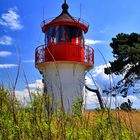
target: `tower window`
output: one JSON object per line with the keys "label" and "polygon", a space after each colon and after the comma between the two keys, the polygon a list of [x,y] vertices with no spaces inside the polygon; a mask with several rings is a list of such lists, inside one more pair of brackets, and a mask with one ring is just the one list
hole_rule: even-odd
{"label": "tower window", "polygon": [[70,42],[76,45],[79,45],[77,44],[83,45],[84,41],[83,41],[84,39],[83,34],[83,30],[78,27],[65,25],[63,26],[55,26],[48,29],[47,28],[46,35],[46,40],[48,43],[49,44],[54,44],[64,42]]}

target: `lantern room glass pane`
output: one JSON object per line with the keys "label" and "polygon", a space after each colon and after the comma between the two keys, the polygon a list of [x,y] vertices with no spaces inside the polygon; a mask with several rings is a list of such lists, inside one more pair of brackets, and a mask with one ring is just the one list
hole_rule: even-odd
{"label": "lantern room glass pane", "polygon": [[64,42],[70,42],[76,45],[82,45],[82,47],[84,43],[83,30],[78,27],[65,25],[63,26],[55,26],[48,29],[47,28],[46,35],[46,41],[50,46],[50,44],[54,44]]}

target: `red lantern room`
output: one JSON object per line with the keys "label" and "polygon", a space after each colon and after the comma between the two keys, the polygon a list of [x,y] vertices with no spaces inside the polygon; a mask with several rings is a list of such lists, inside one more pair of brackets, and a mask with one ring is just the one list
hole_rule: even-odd
{"label": "red lantern room", "polygon": [[35,55],[35,63],[37,68],[41,67],[44,65],[53,61],[58,62],[58,61],[75,62],[83,63],[83,65],[85,65],[87,70],[91,69],[93,67],[94,63],[94,51],[92,47],[85,45],[84,34],[87,33],[89,27],[88,23],[83,20],[80,18],[76,18],[71,16],[68,12],[68,8],[69,8],[66,2],[66,0],[62,6],[62,12],[58,17],[51,19],[43,21],[41,25],[42,31],[45,35],[45,44],[40,46],[36,48]]}

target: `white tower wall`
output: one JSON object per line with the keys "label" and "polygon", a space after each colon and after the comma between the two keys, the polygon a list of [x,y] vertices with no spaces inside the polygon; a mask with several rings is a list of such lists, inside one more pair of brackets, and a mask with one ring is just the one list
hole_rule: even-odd
{"label": "white tower wall", "polygon": [[42,70],[44,77],[44,85],[45,85],[47,89],[47,93],[52,97],[55,103],[57,101],[61,103],[61,96],[62,98],[64,107],[66,112],[72,111],[70,110],[73,108],[71,108],[73,104],[79,97],[82,98],[84,93],[85,75],[85,65],[81,64],[82,63],[68,62],[58,62],[54,63],[50,62],[52,63],[47,63],[47,65],[44,65]]}

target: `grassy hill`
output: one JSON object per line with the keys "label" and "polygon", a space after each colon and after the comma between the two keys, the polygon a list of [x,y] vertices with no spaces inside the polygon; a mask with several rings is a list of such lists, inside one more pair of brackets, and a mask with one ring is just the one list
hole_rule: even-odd
{"label": "grassy hill", "polygon": [[12,95],[8,90],[7,92],[4,88],[0,88],[0,140],[140,140],[140,111],[132,111],[126,112],[117,110],[113,110],[113,111],[109,109],[97,111],[85,111],[82,113],[79,108],[78,104],[73,105],[73,112],[69,114],[65,113],[60,106],[53,112],[51,106],[52,101],[47,95],[43,95],[35,94],[33,98],[29,104],[28,107],[22,106],[14,96],[14,92]]}

